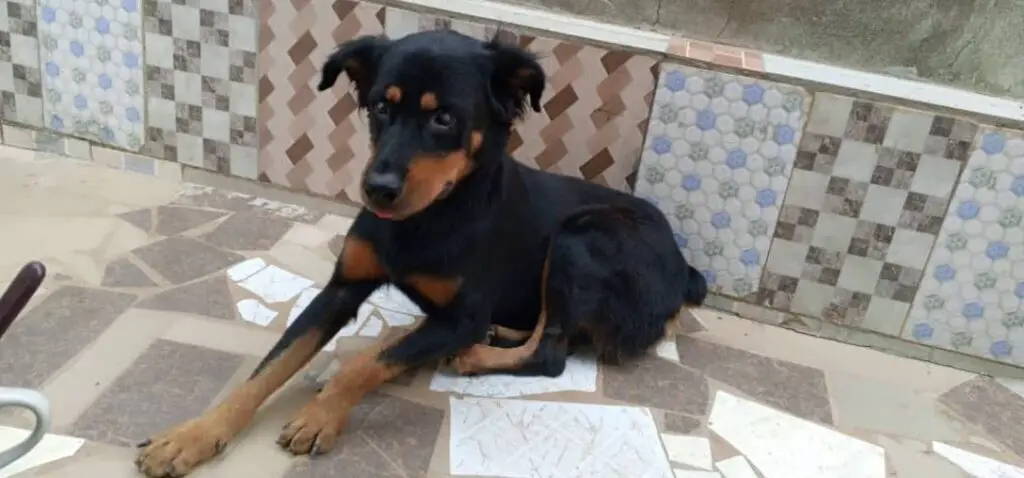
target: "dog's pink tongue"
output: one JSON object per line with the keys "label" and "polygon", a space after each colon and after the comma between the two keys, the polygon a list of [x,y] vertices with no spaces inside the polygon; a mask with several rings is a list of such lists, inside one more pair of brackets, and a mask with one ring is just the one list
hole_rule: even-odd
{"label": "dog's pink tongue", "polygon": [[380,211],[375,211],[375,213],[379,218],[384,219],[390,219],[394,217],[394,214],[386,212]]}

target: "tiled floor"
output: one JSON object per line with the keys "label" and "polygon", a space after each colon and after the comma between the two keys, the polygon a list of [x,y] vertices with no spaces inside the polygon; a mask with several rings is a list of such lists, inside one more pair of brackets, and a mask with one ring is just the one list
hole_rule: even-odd
{"label": "tiled floor", "polygon": [[[684,318],[678,330],[646,359],[625,367],[597,366],[586,356],[576,357],[560,379],[456,378],[428,368],[395,379],[360,405],[338,449],[318,459],[293,458],[273,445],[278,430],[313,392],[315,382],[337,367],[336,361],[394,327],[409,326],[421,313],[403,298],[381,290],[313,365],[267,406],[250,429],[226,453],[193,476],[318,478],[331,476],[437,478],[448,476],[702,478],[947,478],[1024,476],[1024,382],[989,378],[815,338],[705,310]],[[111,169],[95,164],[0,146],[0,227],[0,287],[26,260],[43,259],[50,271],[44,289],[0,344],[0,385],[39,387],[52,401],[54,424],[45,446],[0,475],[46,478],[92,476],[134,478],[132,443],[204,409],[241,381],[327,277],[339,240],[351,223],[350,219],[241,195]],[[0,415],[0,447],[19,439],[28,418],[7,412]]]}

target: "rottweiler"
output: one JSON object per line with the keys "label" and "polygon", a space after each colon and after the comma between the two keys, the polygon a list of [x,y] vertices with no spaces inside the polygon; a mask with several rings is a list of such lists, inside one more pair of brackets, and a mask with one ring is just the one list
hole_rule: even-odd
{"label": "rottweiler", "polygon": [[354,316],[361,303],[377,288],[391,283],[423,309],[426,318],[404,334],[395,334],[349,359],[282,431],[277,444],[296,455],[325,453],[335,444],[356,404],[371,391],[410,368],[451,358],[459,372],[558,376],[573,346],[589,344],[604,361],[615,363],[642,355],[664,336],[666,327],[684,306],[701,306],[708,290],[704,277],[683,259],[666,218],[653,204],[610,188],[524,166],[507,155],[511,127],[531,109],[540,112],[546,75],[534,54],[496,39],[484,42],[449,30],[420,32],[394,40],[381,36],[358,37],[340,44],[323,65],[319,91],[328,90],[343,73],[353,82],[358,105],[368,114],[372,155],[361,178],[363,206],[345,238],[330,281],[272,348],[247,381],[209,411],[140,444],[136,467],[148,477],[181,477],[219,453],[249,423],[263,402],[306,364]]}

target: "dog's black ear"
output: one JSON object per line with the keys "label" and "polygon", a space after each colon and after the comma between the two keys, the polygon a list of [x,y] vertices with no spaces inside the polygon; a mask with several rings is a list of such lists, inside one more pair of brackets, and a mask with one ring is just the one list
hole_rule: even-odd
{"label": "dog's black ear", "polygon": [[321,81],[318,86],[318,91],[323,91],[332,87],[343,72],[355,83],[360,106],[365,106],[365,97],[374,79],[380,58],[390,45],[390,40],[383,36],[362,36],[340,44],[335,52],[331,54],[323,65]]}
{"label": "dog's black ear", "polygon": [[519,47],[502,43],[497,36],[486,44],[486,49],[491,53],[493,68],[490,81],[491,101],[509,123],[522,117],[527,106],[538,112],[542,111],[540,102],[545,86],[545,74],[535,55]]}

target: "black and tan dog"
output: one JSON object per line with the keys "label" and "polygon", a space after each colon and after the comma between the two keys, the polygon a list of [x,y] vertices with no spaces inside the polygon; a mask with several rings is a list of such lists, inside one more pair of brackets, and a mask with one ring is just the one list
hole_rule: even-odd
{"label": "black and tan dog", "polygon": [[[451,31],[420,32],[394,41],[381,37],[362,37],[343,43],[324,65],[319,90],[331,88],[343,72],[354,82],[359,105],[368,110],[373,154],[362,178],[365,207],[352,225],[328,284],[270,351],[248,381],[208,412],[143,443],[136,464],[149,477],[182,476],[219,453],[251,420],[262,403],[300,369],[353,317],[360,304],[381,284],[395,284],[424,310],[427,316],[417,328],[365,350],[347,363],[281,432],[278,444],[295,454],[318,454],[330,450],[343,430],[355,405],[368,393],[410,367],[454,356],[462,373],[498,372],[554,376],[562,373],[570,346],[583,340],[592,344],[603,359],[613,362],[641,355],[662,338],[666,326],[684,305],[701,305],[706,293],[706,280],[681,257],[666,219],[652,204],[612,189],[522,166],[506,154],[510,128],[529,108],[539,111],[546,75],[532,54],[496,41],[482,42]],[[506,349],[485,344],[491,329],[524,331],[524,341]]]}

